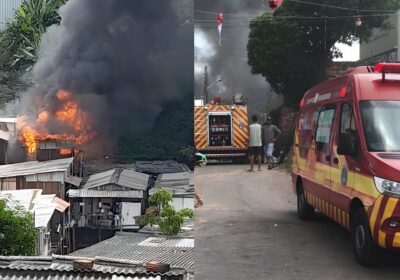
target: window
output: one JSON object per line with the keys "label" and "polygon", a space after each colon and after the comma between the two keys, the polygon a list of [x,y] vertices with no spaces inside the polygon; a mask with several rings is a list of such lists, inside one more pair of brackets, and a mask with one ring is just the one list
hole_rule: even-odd
{"label": "window", "polygon": [[318,151],[327,150],[329,146],[330,137],[331,133],[331,129],[335,111],[333,107],[329,107],[327,108],[322,108],[319,113],[318,119],[315,140],[316,138],[317,149]]}
{"label": "window", "polygon": [[351,133],[355,135],[356,131],[355,120],[353,110],[350,104],[343,104],[342,106],[341,117],[340,130],[340,134],[349,133]]}

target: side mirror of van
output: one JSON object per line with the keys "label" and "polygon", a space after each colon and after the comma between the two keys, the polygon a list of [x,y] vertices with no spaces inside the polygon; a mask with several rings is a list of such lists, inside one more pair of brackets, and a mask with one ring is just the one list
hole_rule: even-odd
{"label": "side mirror of van", "polygon": [[337,151],[338,154],[341,155],[356,156],[358,151],[357,144],[357,138],[355,133],[350,132],[346,132],[339,135],[339,141]]}

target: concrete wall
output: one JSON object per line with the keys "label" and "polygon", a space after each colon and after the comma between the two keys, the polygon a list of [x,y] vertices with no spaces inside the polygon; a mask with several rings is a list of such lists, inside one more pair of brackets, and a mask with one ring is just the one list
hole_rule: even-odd
{"label": "concrete wall", "polygon": [[400,41],[399,31],[400,23],[400,11],[398,11],[395,16],[392,16],[388,19],[394,28],[389,30],[383,31],[379,29],[374,30],[374,33],[370,39],[369,43],[362,43],[360,46],[360,60],[368,60],[375,57],[374,61],[395,61],[400,60],[400,57],[398,48]]}

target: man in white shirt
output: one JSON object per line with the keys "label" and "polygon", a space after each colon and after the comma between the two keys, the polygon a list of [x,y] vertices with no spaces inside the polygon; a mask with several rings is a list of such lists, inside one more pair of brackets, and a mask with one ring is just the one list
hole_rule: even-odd
{"label": "man in white shirt", "polygon": [[249,143],[248,154],[250,162],[250,168],[247,172],[253,172],[254,170],[254,159],[256,156],[258,163],[258,171],[261,171],[261,159],[263,154],[262,139],[262,129],[261,125],[257,122],[258,120],[257,115],[253,115],[252,118],[252,123],[249,128]]}

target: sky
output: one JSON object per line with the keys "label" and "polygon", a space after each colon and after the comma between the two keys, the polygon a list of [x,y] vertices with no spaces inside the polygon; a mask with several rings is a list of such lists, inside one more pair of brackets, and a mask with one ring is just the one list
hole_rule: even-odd
{"label": "sky", "polygon": [[360,46],[358,42],[354,42],[352,46],[349,46],[345,44],[339,43],[336,44],[336,47],[342,51],[343,55],[343,57],[342,58],[334,59],[334,61],[358,61],[360,56]]}

